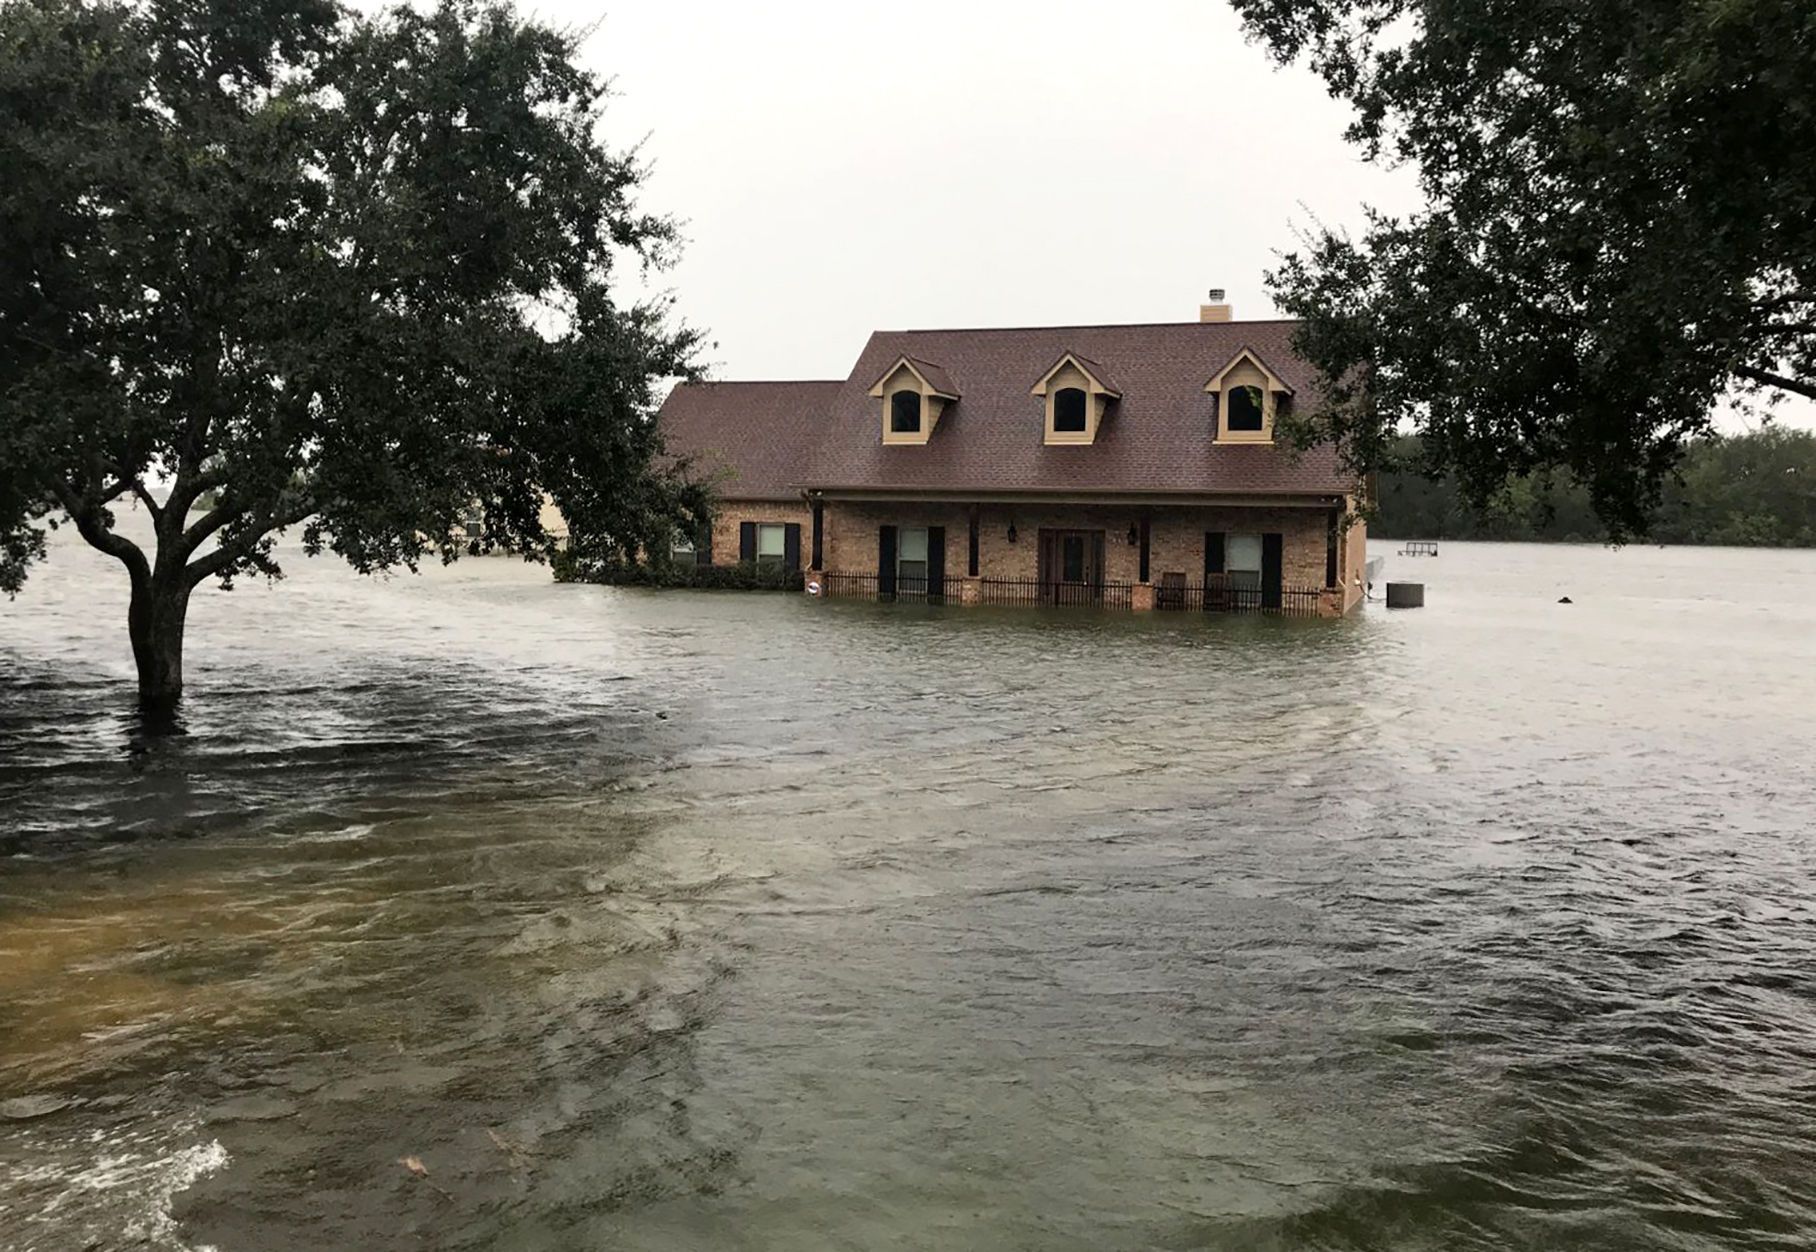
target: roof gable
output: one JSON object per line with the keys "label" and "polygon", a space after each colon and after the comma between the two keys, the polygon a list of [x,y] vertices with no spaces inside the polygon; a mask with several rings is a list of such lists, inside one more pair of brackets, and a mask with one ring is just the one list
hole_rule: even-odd
{"label": "roof gable", "polygon": [[869,389],[868,394],[873,398],[881,397],[885,385],[904,369],[912,373],[920,384],[923,392],[949,401],[956,401],[961,397],[948,374],[941,368],[928,362],[903,355],[883,373]]}
{"label": "roof gable", "polygon": [[1068,349],[1039,379],[1031,390],[1030,395],[1046,396],[1051,380],[1069,365],[1085,376],[1096,390],[1112,398],[1120,398],[1122,392],[1109,381],[1107,371],[1100,365]]}
{"label": "roof gable", "polygon": [[1221,390],[1224,381],[1229,373],[1245,362],[1251,364],[1265,376],[1271,389],[1293,395],[1293,388],[1255,352],[1245,344],[1229,360],[1225,365],[1212,376],[1203,389],[1208,392]]}

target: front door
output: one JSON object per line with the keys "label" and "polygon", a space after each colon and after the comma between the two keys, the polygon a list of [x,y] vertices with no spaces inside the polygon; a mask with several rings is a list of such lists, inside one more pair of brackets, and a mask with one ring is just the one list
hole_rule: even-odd
{"label": "front door", "polygon": [[1043,529],[1040,533],[1040,573],[1043,601],[1059,604],[1095,603],[1101,597],[1104,547],[1104,531]]}

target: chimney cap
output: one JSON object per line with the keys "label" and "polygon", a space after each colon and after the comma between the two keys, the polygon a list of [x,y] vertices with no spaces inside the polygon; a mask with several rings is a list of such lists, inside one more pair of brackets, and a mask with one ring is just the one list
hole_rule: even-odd
{"label": "chimney cap", "polygon": [[1211,288],[1208,292],[1208,299],[1213,302],[1220,302],[1224,300],[1226,295],[1226,290],[1222,288]]}

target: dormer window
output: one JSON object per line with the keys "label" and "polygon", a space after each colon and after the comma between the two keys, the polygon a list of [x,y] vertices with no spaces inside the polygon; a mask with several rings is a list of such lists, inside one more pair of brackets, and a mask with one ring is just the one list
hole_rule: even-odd
{"label": "dormer window", "polygon": [[1229,410],[1226,423],[1230,432],[1259,433],[1264,431],[1266,424],[1264,415],[1265,399],[1262,388],[1251,384],[1226,386],[1225,395]]}
{"label": "dormer window", "polygon": [[1272,443],[1276,416],[1285,412],[1290,405],[1293,390],[1251,350],[1243,348],[1207,383],[1205,390],[1211,394],[1215,424],[1215,441],[1221,443]]}
{"label": "dormer window", "polygon": [[959,396],[950,379],[941,368],[930,363],[903,356],[873,385],[868,393],[882,404],[882,442],[886,444],[924,445],[929,441],[941,415]]}
{"label": "dormer window", "polygon": [[918,390],[904,388],[890,394],[890,433],[895,434],[918,435],[921,431],[922,397]]}
{"label": "dormer window", "polygon": [[1036,383],[1030,393],[1045,400],[1044,443],[1064,445],[1092,444],[1111,404],[1122,394],[1109,382],[1104,367],[1068,351]]}

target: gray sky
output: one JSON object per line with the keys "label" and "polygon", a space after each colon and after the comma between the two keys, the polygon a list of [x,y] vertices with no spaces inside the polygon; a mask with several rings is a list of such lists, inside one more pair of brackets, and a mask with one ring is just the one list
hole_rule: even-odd
{"label": "gray sky", "polygon": [[[716,378],[843,378],[872,329],[1191,320],[1207,287],[1226,287],[1239,318],[1276,316],[1261,276],[1307,223],[1359,227],[1365,203],[1402,214],[1420,203],[1412,173],[1366,165],[1341,137],[1349,114],[1302,65],[1280,69],[1247,40],[1224,0],[922,0],[912,5],[856,0],[775,0],[762,6],[713,0],[526,0],[526,7],[557,24],[598,25],[586,47],[589,62],[616,82],[606,135],[618,147],[641,140],[654,169],[642,203],[684,219],[688,243],[683,263],[656,281],[678,294],[682,316],[711,333],[710,365]],[[1816,405],[1785,406],[1781,420],[1816,426]]]}
{"label": "gray sky", "polygon": [[591,62],[616,80],[607,133],[619,145],[644,137],[654,172],[643,202],[686,219],[686,259],[666,277],[688,319],[713,333],[715,374],[729,378],[843,377],[872,328],[1190,320],[1207,287],[1226,287],[1240,317],[1274,316],[1261,273],[1312,213],[1330,223],[1358,223],[1361,202],[1411,207],[1412,179],[1364,166],[1340,139],[1345,113],[1305,70],[1274,70],[1220,0],[1137,0],[1117,6],[1068,0],[922,0],[914,5],[788,0],[762,5],[616,0],[604,4],[543,2],[536,11],[557,22],[602,22],[587,46]]}

